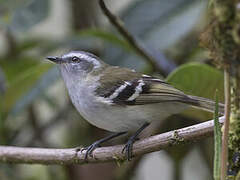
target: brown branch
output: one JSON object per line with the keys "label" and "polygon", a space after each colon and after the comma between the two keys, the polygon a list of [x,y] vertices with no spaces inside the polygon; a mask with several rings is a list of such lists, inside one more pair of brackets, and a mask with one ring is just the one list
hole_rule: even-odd
{"label": "brown branch", "polygon": [[[83,164],[87,162],[83,160],[85,151],[77,153],[75,148],[69,149],[59,149],[37,148],[30,148],[7,146],[0,146],[0,162],[7,163],[21,163],[54,164],[58,164],[62,165],[67,164]],[[149,137],[142,140],[137,141],[133,146],[133,155],[136,156],[160,150],[170,146],[174,146],[179,144],[183,144],[189,142],[193,142],[199,139],[213,135],[213,128],[214,124],[213,120],[206,122],[184,128]],[[89,157],[88,162],[91,163],[104,162],[108,161],[121,160],[125,159],[125,155],[122,153],[123,145],[114,146],[98,148],[93,152],[93,157]],[[220,117],[220,123],[223,123],[224,117]]]}
{"label": "brown branch", "polygon": [[133,48],[137,53],[141,56],[149,63],[150,63],[154,71],[160,71],[164,74],[164,70],[156,63],[158,61],[144,50],[144,49],[137,41],[127,30],[124,26],[123,23],[120,18],[119,18],[113,14],[112,13],[106,6],[103,0],[99,0],[99,4],[103,12],[112,24],[116,27],[119,32],[125,39]]}

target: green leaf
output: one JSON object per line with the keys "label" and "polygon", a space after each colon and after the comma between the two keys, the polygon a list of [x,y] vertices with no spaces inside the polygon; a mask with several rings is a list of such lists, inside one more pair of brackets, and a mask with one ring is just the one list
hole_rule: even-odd
{"label": "green leaf", "polygon": [[9,112],[16,102],[23,94],[27,92],[33,87],[35,83],[44,73],[48,71],[51,66],[52,68],[52,64],[42,63],[33,59],[34,58],[23,57],[22,59],[10,60],[4,60],[0,61],[0,65],[5,73],[7,79],[8,85],[7,90],[3,97],[4,107],[3,105],[2,113],[5,114]]}
{"label": "green leaf", "polygon": [[[168,82],[176,87],[176,88],[181,90],[187,94],[213,99],[214,98],[216,89],[220,90],[219,91],[219,99],[222,103],[224,98],[223,74],[222,72],[210,66],[205,64],[195,63],[189,63],[179,67],[168,76],[167,79]],[[187,114],[192,117],[196,117],[204,120],[212,118],[211,114],[206,112],[193,109],[190,110],[192,111],[188,111]]]}
{"label": "green leaf", "polygon": [[224,93],[223,78],[223,73],[215,68],[212,67],[208,65],[199,63],[188,63],[179,67],[174,71],[170,74],[169,74],[166,81],[172,84],[177,88],[185,92],[186,93],[207,98],[212,99],[214,98],[216,89],[218,88],[220,101],[223,101],[224,96],[223,91]]}
{"label": "green leaf", "polygon": [[213,172],[214,180],[220,180],[221,174],[221,154],[222,138],[221,127],[219,121],[219,115],[218,98],[218,91],[216,91],[216,98],[215,102],[216,102],[215,108],[214,119],[214,167]]}

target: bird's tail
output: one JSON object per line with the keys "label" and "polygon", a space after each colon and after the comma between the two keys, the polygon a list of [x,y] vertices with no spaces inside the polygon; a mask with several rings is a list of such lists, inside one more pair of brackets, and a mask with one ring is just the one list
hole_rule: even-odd
{"label": "bird's tail", "polygon": [[[215,110],[215,101],[212,101],[212,100],[201,97],[193,96],[189,96],[188,94],[188,96],[192,101],[190,103],[193,107],[201,109],[212,112],[216,111]],[[224,104],[220,103],[219,103],[218,107],[219,109],[219,113],[223,115],[224,113]]]}

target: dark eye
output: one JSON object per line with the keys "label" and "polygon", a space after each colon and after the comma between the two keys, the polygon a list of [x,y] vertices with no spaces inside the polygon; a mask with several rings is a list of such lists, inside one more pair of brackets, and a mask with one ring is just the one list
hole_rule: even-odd
{"label": "dark eye", "polygon": [[73,57],[72,58],[72,62],[78,62],[79,60],[79,58],[75,56]]}

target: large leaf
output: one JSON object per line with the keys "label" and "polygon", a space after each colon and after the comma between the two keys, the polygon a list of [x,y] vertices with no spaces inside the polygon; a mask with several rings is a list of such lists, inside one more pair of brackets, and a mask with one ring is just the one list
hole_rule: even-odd
{"label": "large leaf", "polygon": [[[195,63],[190,63],[183,65],[178,68],[174,71],[167,77],[167,81],[173,85],[177,88],[185,92],[185,93],[193,95],[207,98],[212,99],[214,100],[215,94],[216,89],[218,89],[219,95],[219,99],[222,103],[224,99],[223,73],[222,72],[210,66],[205,64]],[[194,117],[205,118],[211,118],[214,116],[201,112],[197,112],[193,110],[192,110],[187,113]]]}
{"label": "large leaf", "polygon": [[3,97],[3,109],[2,109],[4,114],[10,111],[12,107],[20,97],[31,89],[39,78],[52,67],[52,64],[42,63],[39,62],[31,58],[24,57],[23,59],[13,60],[6,60],[0,61],[0,65],[5,73],[7,79],[8,85],[7,91],[6,92]]}

